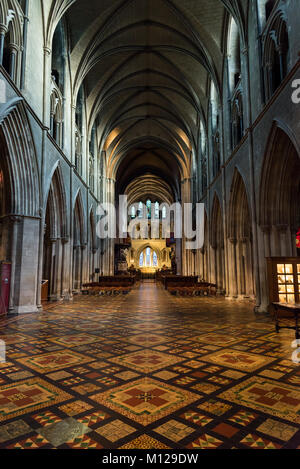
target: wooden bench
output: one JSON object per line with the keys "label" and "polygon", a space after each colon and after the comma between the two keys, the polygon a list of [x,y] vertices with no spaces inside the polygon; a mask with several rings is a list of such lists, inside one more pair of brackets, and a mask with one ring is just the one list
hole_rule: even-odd
{"label": "wooden bench", "polygon": [[189,277],[177,276],[166,276],[163,281],[164,283],[165,289],[169,291],[172,295],[187,296],[216,296],[217,292],[217,286],[208,282],[198,282],[198,277],[193,276]]}
{"label": "wooden bench", "polygon": [[108,296],[124,294],[128,294],[134,286],[136,281],[135,276],[125,275],[123,276],[108,276],[99,278],[99,282],[95,282],[89,283],[83,285],[82,294],[98,295],[108,295]]}
{"label": "wooden bench", "polygon": [[[281,329],[290,329],[295,331],[296,340],[300,339],[300,328],[299,324],[300,308],[300,304],[298,303],[290,304],[286,303],[272,302],[276,326],[275,324],[276,332],[279,333]],[[291,320],[295,321],[295,326],[287,325],[282,325],[282,321],[283,319],[287,320]]]}

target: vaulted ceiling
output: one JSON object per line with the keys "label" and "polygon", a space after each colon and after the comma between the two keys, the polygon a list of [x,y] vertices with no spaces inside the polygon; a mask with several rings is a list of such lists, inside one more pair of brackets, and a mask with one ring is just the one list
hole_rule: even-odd
{"label": "vaulted ceiling", "polygon": [[86,95],[86,107],[89,130],[97,118],[98,125],[99,151],[106,151],[107,177],[117,178],[119,190],[123,190],[134,178],[145,173],[163,177],[172,189],[176,198],[180,191],[180,180],[190,177],[192,153],[196,151],[199,134],[199,119],[206,121],[208,104],[207,91],[210,77],[219,91],[223,64],[222,52],[224,24],[228,10],[240,21],[243,15],[239,0],[91,0],[76,0],[68,10],[66,16],[70,41],[72,79],[74,86],[74,98],[83,82]]}

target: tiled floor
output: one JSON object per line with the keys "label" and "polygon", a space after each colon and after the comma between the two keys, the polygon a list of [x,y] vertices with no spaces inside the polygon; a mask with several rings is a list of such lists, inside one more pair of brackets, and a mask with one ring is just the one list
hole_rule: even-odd
{"label": "tiled floor", "polygon": [[193,448],[197,449],[232,448],[300,448],[300,366],[293,363],[291,358],[294,335],[291,331],[274,332],[274,324],[267,315],[254,315],[252,303],[232,302],[224,299],[182,298],[173,297],[153,283],[144,283],[127,296],[113,297],[78,297],[71,303],[57,305],[38,315],[27,315],[0,321],[0,339],[7,343],[7,362],[0,365],[0,448],[39,448],[110,449]]}

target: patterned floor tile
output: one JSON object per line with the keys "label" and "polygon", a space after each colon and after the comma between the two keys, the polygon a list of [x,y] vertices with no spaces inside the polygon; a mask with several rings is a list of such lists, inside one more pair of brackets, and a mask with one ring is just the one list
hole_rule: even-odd
{"label": "patterned floor tile", "polygon": [[5,385],[0,387],[0,421],[8,420],[44,407],[51,406],[70,399],[71,396],[63,391],[38,378],[34,378],[26,381],[20,382],[16,384]]}
{"label": "patterned floor tile", "polygon": [[70,416],[74,416],[90,410],[92,409],[92,406],[82,401],[75,401],[77,402],[70,403],[59,407],[60,411],[61,411]]}
{"label": "patterned floor tile", "polygon": [[209,413],[217,416],[221,416],[226,413],[231,409],[232,409],[232,406],[223,403],[215,400],[214,399],[210,399],[205,402],[199,405],[198,408],[205,411],[209,412]]}
{"label": "patterned floor tile", "polygon": [[194,429],[177,421],[173,420],[170,420],[162,425],[154,429],[154,430],[157,434],[161,435],[166,438],[177,443],[178,442],[184,439],[191,434],[194,433]]}
{"label": "patterned floor tile", "polygon": [[199,396],[188,391],[177,388],[168,384],[162,383],[149,378],[144,378],[129,384],[96,395],[90,396],[90,399],[95,401],[109,408],[116,411],[129,418],[144,425],[146,425],[159,419],[184,406],[186,406],[198,400]]}
{"label": "patterned floor tile", "polygon": [[114,443],[130,435],[136,431],[136,429],[130,426],[119,420],[115,420],[115,421],[100,427],[96,430],[96,432],[107,440],[112,442]]}
{"label": "patterned floor tile", "polygon": [[[275,333],[272,318],[266,314],[254,315],[252,302],[226,300],[222,298],[174,297],[154,282],[141,283],[126,297],[109,297],[75,296],[73,301],[47,305],[43,313],[23,315],[0,321],[0,335],[7,343],[7,363],[0,365],[0,447],[35,448],[109,449],[118,447],[126,449],[160,449],[188,447],[194,449],[225,448],[295,448],[299,447],[300,383],[299,366],[291,362],[291,343],[294,337],[292,330]],[[162,426],[166,436],[155,431]],[[165,427],[171,421],[173,426]]]}
{"label": "patterned floor tile", "polygon": [[257,415],[253,413],[246,411],[239,411],[238,413],[234,415],[227,419],[230,421],[246,427],[247,426],[257,418]]}
{"label": "patterned floor tile", "polygon": [[103,447],[98,443],[93,440],[87,435],[81,435],[83,436],[79,436],[72,440],[67,442],[66,445],[71,449],[75,449],[82,450],[84,449],[89,450],[93,449],[96,450],[103,449]]}
{"label": "patterned floor tile", "polygon": [[201,358],[203,360],[218,364],[223,366],[243,371],[251,372],[261,368],[265,366],[274,361],[271,357],[267,357],[263,355],[255,355],[255,354],[236,351],[230,349],[226,349],[215,353]]}
{"label": "patterned floor tile", "polygon": [[44,427],[60,422],[62,420],[58,416],[53,413],[49,411],[45,411],[45,412],[39,414],[32,417],[38,424]]}
{"label": "patterned floor tile", "polygon": [[23,449],[21,450],[27,449],[34,450],[34,449],[38,450],[50,444],[49,443],[42,435],[38,435],[26,439],[20,442],[18,442],[7,447],[7,449],[15,449],[13,450]]}
{"label": "patterned floor tile", "polygon": [[210,418],[205,415],[198,412],[190,411],[181,415],[181,418],[199,426],[202,427],[206,426],[208,424],[214,420]]}
{"label": "patterned floor tile", "polygon": [[83,424],[88,427],[94,426],[95,425],[109,418],[110,417],[109,414],[108,414],[104,412],[98,411],[91,414],[89,414],[81,418],[77,418],[77,421]]}
{"label": "patterned floor tile", "polygon": [[91,429],[77,421],[72,418],[70,418],[43,428],[36,431],[51,443],[54,447],[58,447],[70,441],[73,441],[75,438],[83,436],[91,431]]}
{"label": "patterned floor tile", "polygon": [[112,358],[110,361],[133,369],[139,371],[146,373],[150,373],[157,370],[176,364],[174,363],[182,362],[184,358],[165,354],[160,352],[149,350],[151,349],[145,349],[145,350],[136,352],[119,357]]}
{"label": "patterned floor tile", "polygon": [[274,416],[282,418],[286,420],[300,424],[300,389],[297,387],[258,377],[254,377],[239,385],[230,389],[219,396],[220,398],[252,408]]}
{"label": "patterned floor tile", "polygon": [[22,420],[19,420],[3,425],[0,426],[0,443],[3,443],[23,436],[32,432],[31,428],[27,423]]}
{"label": "patterned floor tile", "polygon": [[37,356],[29,357],[18,360],[18,362],[35,371],[42,373],[46,373],[64,368],[70,367],[74,365],[80,363],[86,363],[92,361],[92,359],[79,354],[73,351],[65,350],[67,351],[60,351],[52,353],[44,354]]}
{"label": "patterned floor tile", "polygon": [[257,431],[286,442],[290,440],[299,430],[299,427],[295,427],[272,419],[268,419],[256,429]]}
{"label": "patterned floor tile", "polygon": [[141,435],[141,436],[130,442],[120,447],[119,449],[138,450],[165,449],[169,449],[169,447],[155,439],[147,435]]}
{"label": "patterned floor tile", "polygon": [[254,434],[248,434],[241,442],[241,443],[251,448],[252,449],[280,449],[281,445],[260,437]]}
{"label": "patterned floor tile", "polygon": [[212,436],[204,434],[199,438],[198,438],[187,446],[187,449],[202,449],[200,450],[207,449],[217,449],[223,442]]}

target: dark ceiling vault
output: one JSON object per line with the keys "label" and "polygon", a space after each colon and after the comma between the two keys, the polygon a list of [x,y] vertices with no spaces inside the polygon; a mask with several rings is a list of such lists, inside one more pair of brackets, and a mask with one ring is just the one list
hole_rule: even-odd
{"label": "dark ceiling vault", "polygon": [[210,79],[214,82],[219,96],[221,92],[220,80],[223,64],[222,52],[224,26],[229,12],[235,17],[237,24],[241,22],[245,12],[241,11],[240,2],[234,0],[105,0],[73,1],[66,14],[71,53],[71,68],[75,103],[79,89],[83,84],[86,100],[86,112],[89,132],[96,121],[98,130],[99,150],[106,152],[107,175],[118,181],[118,190],[122,191],[133,178],[144,173],[162,175],[172,189],[175,198],[179,197],[180,192],[179,181],[190,176],[192,155],[197,151],[200,120],[206,122],[208,111],[208,88]]}

